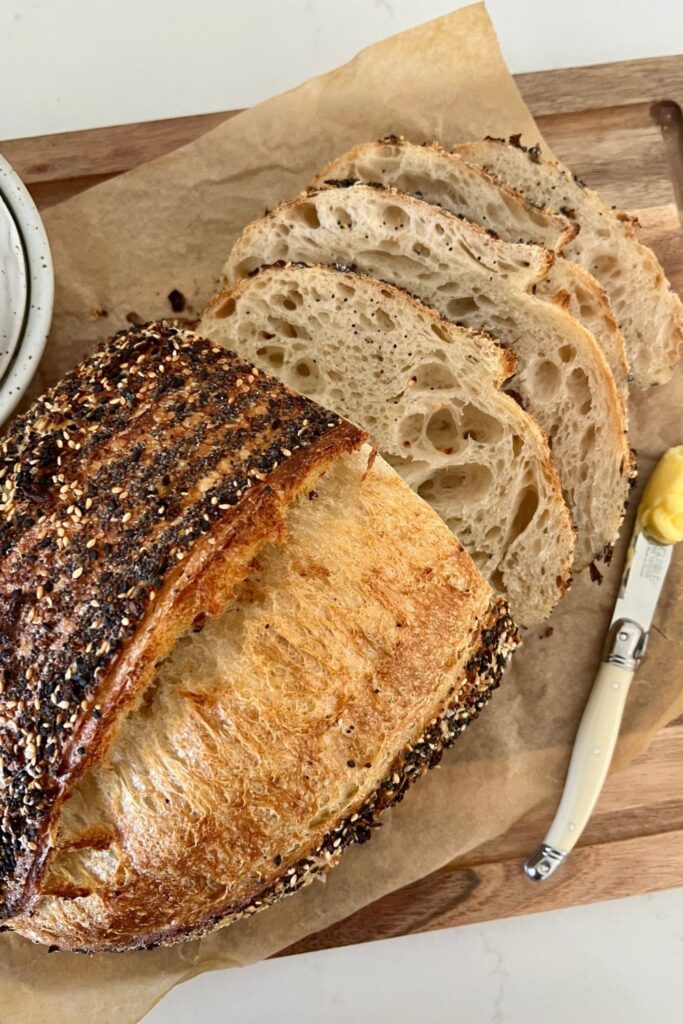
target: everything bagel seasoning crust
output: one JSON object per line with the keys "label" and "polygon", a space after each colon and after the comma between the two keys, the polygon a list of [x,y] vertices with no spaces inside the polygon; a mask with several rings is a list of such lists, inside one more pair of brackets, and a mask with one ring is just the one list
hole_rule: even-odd
{"label": "everything bagel seasoning crust", "polygon": [[197,616],[219,612],[262,545],[282,534],[288,505],[298,492],[311,485],[336,456],[361,446],[362,432],[212,343],[169,323],[160,322],[119,333],[16,420],[0,447],[0,916],[5,918],[29,907],[49,844],[51,828],[69,784],[101,753],[117,715],[135,702],[158,661]]}

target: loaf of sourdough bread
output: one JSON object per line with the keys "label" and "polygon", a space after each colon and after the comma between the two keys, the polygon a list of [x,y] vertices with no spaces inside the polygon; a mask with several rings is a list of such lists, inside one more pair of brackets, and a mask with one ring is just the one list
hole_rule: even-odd
{"label": "loaf of sourdough bread", "polygon": [[509,614],[439,517],[364,442],[364,432],[225,350],[185,329],[161,322],[120,333],[17,419],[0,446],[2,517],[0,524],[0,910],[4,925],[31,939],[68,950],[121,950],[178,941],[252,914],[305,884],[334,864],[348,843],[367,840],[380,812],[396,801],[483,708],[517,639]]}

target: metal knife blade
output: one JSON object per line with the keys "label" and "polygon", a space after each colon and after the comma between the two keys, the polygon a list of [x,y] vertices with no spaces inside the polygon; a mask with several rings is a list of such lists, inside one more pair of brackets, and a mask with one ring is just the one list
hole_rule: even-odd
{"label": "metal knife blade", "polygon": [[644,531],[639,531],[633,539],[611,620],[611,625],[623,620],[627,620],[637,623],[645,634],[649,631],[672,557],[674,544],[663,545],[651,539]]}

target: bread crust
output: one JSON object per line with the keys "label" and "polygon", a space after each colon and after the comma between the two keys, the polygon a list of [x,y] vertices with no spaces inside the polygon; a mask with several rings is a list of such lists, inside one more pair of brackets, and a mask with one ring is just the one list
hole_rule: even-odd
{"label": "bread crust", "polygon": [[0,802],[0,917],[26,911],[35,899],[59,808],[83,770],[104,755],[125,709],[134,705],[155,667],[198,613],[218,614],[260,548],[283,532],[289,503],[339,456],[362,445],[363,432],[251,367],[234,354],[172,324],[161,322],[120,332],[14,422],[0,449],[3,521],[0,525],[0,748],[3,757]]}
{"label": "bread crust", "polygon": [[[274,868],[272,877],[254,888],[240,904],[227,903],[198,914],[192,923],[140,934],[134,932],[136,902],[140,899],[140,892],[136,893],[130,909],[130,938],[113,942],[96,941],[84,946],[60,945],[57,936],[41,928],[40,914],[37,921],[28,916],[15,922],[18,932],[36,941],[53,943],[52,947],[83,953],[122,952],[137,948],[152,948],[198,938],[218,927],[225,926],[256,913],[304,887],[336,865],[343,851],[350,845],[369,841],[383,811],[401,801],[411,784],[440,762],[443,753],[480,713],[499,684],[506,662],[521,641],[503,599],[494,598],[482,618],[474,624],[464,655],[466,661],[463,678],[453,681],[447,701],[416,722],[409,742],[397,753],[389,771],[366,800],[359,804],[350,803],[336,825],[319,838],[307,855],[293,863],[283,864],[281,872]],[[63,901],[64,934],[69,934],[70,901]],[[156,895],[154,881],[150,880],[146,900],[153,901]]]}

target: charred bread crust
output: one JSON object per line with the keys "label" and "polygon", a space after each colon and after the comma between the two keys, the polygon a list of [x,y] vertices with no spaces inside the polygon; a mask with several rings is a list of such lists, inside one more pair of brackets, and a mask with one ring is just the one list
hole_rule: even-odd
{"label": "charred bread crust", "polygon": [[304,887],[336,865],[345,849],[350,845],[366,843],[379,825],[382,812],[403,800],[407,789],[427,771],[440,763],[443,754],[479,715],[500,683],[507,661],[521,641],[504,599],[499,597],[492,600],[484,620],[478,624],[474,652],[466,664],[463,678],[451,688],[447,705],[396,758],[388,774],[361,807],[352,808],[307,856],[293,863],[276,863],[278,873],[240,905],[230,904],[191,925],[146,935],[134,943],[118,945],[96,945],[69,951],[82,953],[123,952],[138,948],[153,948],[199,938],[211,931],[251,916]]}
{"label": "charred bread crust", "polygon": [[366,438],[363,432],[213,343],[164,321],[119,332],[17,419],[0,446],[0,900],[0,919],[30,908],[49,847],[50,829],[61,803],[79,774],[102,756],[122,711],[133,704],[159,661],[197,614],[218,614],[262,545],[284,533],[288,504],[341,454],[358,448]]}

